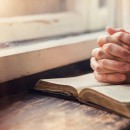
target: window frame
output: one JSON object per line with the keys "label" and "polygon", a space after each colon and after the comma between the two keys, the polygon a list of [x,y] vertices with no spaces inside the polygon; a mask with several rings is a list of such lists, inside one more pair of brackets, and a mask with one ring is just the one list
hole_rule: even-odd
{"label": "window frame", "polygon": [[[91,2],[92,5],[96,0],[82,0],[82,2],[79,0],[74,0],[75,4],[70,9],[69,4],[69,0],[68,1],[68,12],[53,14],[28,16],[24,16],[9,18],[0,19],[0,29],[1,27],[0,33],[3,35],[0,35],[0,39],[2,43],[10,42],[15,41],[21,41],[28,44],[21,46],[17,46],[1,49],[0,54],[0,73],[1,71],[0,79],[0,83],[19,78],[27,76],[54,68],[59,67],[88,59],[91,57],[91,50],[98,46],[96,44],[96,39],[101,35],[105,33],[104,31],[94,32],[93,33],[81,34],[81,32],[85,32],[87,30],[95,30],[95,26],[93,29],[92,22],[95,16],[90,16],[90,12],[94,11],[90,7],[86,8],[79,9],[79,6],[84,7],[86,2]],[[61,34],[67,34],[69,37],[63,38],[59,38],[54,40],[46,41],[39,41],[37,38],[45,37],[54,36],[54,34],[58,36]],[[70,36],[68,34],[77,32],[78,34],[74,36]],[[87,16],[86,15],[87,9],[91,10]],[[96,29],[101,28],[99,25],[99,21],[97,20],[98,25]],[[42,30],[35,31],[36,27]],[[74,24],[76,28],[72,28],[72,24]],[[56,28],[61,25],[59,30]],[[103,7],[99,13],[102,13]],[[49,31],[52,29],[53,27],[53,31]],[[5,34],[1,32],[7,32]],[[22,41],[26,39],[28,41]],[[49,27],[47,26],[49,23]],[[20,34],[21,38],[18,34]],[[38,40],[32,40],[36,39]]]}
{"label": "window frame", "polygon": [[37,73],[45,71],[51,69],[74,63],[85,60],[90,58],[91,56],[92,49],[96,48],[97,47],[96,43],[96,39],[101,35],[105,33],[103,32],[96,32],[98,33],[93,33],[81,35],[54,40],[45,42],[39,41],[34,41],[38,44],[30,44],[23,46],[14,47],[6,49],[2,49],[0,52],[0,73],[1,71],[0,79],[0,83],[19,78],[31,75]]}
{"label": "window frame", "polygon": [[[43,37],[50,37],[55,36],[72,34],[84,32],[89,31],[100,30],[105,23],[106,19],[106,9],[102,8],[99,11],[98,4],[99,0],[73,0],[67,0],[66,6],[67,10],[66,12],[50,14],[24,16],[20,16],[9,18],[0,18],[0,41],[1,43],[17,41],[33,39],[35,39]],[[96,18],[96,23],[94,26],[93,22],[95,22],[95,16]],[[89,5],[94,5],[92,9]],[[93,15],[90,14],[94,12]],[[94,8],[95,11],[93,11],[93,8]],[[71,6],[69,6],[70,4],[71,2]],[[101,19],[103,20],[98,20]],[[2,33],[5,32],[7,33]]]}

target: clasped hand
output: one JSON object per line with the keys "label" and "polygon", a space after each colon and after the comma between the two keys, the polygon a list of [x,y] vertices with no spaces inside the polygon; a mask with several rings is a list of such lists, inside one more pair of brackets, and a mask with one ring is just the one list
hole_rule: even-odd
{"label": "clasped hand", "polygon": [[104,82],[117,84],[124,83],[130,83],[130,33],[122,29],[119,29],[107,28],[107,33],[108,31],[109,35],[101,36],[97,41],[98,46],[99,44],[99,48],[97,48],[92,51],[91,66],[94,71],[95,78],[100,82]]}

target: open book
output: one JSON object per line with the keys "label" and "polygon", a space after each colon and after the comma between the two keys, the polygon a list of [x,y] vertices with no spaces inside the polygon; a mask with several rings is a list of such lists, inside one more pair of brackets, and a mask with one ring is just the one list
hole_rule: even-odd
{"label": "open book", "polygon": [[87,74],[81,76],[68,78],[52,79],[41,80],[36,84],[35,89],[40,91],[44,91],[57,93],[66,94],[70,96],[73,96],[79,100],[83,102],[91,102],[98,105],[103,106],[103,107],[114,111],[122,115],[126,116],[130,118],[130,85],[113,85],[104,83],[100,83],[96,81],[93,75],[94,74]]}

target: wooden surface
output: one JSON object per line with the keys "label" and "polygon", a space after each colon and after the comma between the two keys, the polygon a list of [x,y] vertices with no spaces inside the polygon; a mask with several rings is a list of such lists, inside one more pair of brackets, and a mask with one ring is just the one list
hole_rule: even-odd
{"label": "wooden surface", "polygon": [[[65,11],[67,12],[61,12],[57,13],[43,14],[24,16],[15,17],[5,18],[1,18],[0,21],[0,29],[1,27],[0,33],[3,32],[7,32],[0,35],[0,43],[13,42],[28,40],[36,39],[41,38],[49,38],[61,36],[66,36],[72,34],[76,34],[80,33],[89,32],[88,27],[86,24],[85,18],[81,15],[75,12],[69,12]],[[96,30],[102,29],[100,28],[96,28]],[[11,36],[8,35],[11,34]]]}
{"label": "wooden surface", "polygon": [[[10,97],[9,99],[1,100],[1,104],[0,109],[1,107],[0,116],[0,130],[52,130],[50,129],[57,130],[109,130],[129,130],[130,128],[130,121],[126,118],[103,111],[77,102],[71,101],[65,99],[61,99],[54,97],[48,96],[41,93],[35,92],[29,92],[29,93],[20,97],[15,97],[15,101]],[[4,105],[8,101],[8,106]],[[14,101],[11,103],[9,103],[10,101]]]}
{"label": "wooden surface", "polygon": [[[65,38],[62,38],[58,40],[53,40],[44,42],[42,39],[32,41],[23,43],[25,45],[21,46],[23,45],[16,46],[20,43],[14,44],[17,45],[11,48],[4,49],[0,51],[0,71],[1,73],[0,78],[0,82],[4,82],[10,80],[34,74],[47,70],[66,65],[80,61],[85,60],[90,58],[91,56],[92,49],[96,48],[97,46],[95,43],[98,36],[102,35],[104,33],[97,33],[99,32],[92,34],[87,34],[76,36],[69,37]],[[75,54],[79,53],[78,54],[78,55]],[[6,65],[6,70],[5,68]]]}
{"label": "wooden surface", "polygon": [[[6,89],[4,85],[3,83],[2,87],[0,84],[0,94],[4,93],[3,97],[4,96],[8,94],[13,96],[6,97],[0,98],[0,130],[56,130],[130,130],[130,120],[121,116],[113,114],[109,112],[104,111],[98,108],[92,107],[75,101],[69,100],[66,99],[66,97],[60,96],[56,96],[43,93],[38,93],[40,92],[30,90],[30,91],[26,93],[22,92],[15,95],[13,94],[19,91],[21,92],[23,87],[24,89],[28,87],[30,88],[41,78],[56,78],[82,74],[87,73],[90,68],[89,64],[85,61],[86,62],[70,65],[65,67],[59,68],[41,73],[37,75],[33,75],[32,77],[26,77],[18,80],[5,83],[7,87]],[[16,88],[19,89],[16,91]],[[5,88],[5,89],[1,89],[1,88]]]}

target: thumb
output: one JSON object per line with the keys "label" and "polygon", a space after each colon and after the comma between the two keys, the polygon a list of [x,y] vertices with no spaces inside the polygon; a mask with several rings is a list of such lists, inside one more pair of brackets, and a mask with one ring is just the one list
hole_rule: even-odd
{"label": "thumb", "polygon": [[107,27],[106,30],[110,35],[112,35],[118,32],[121,32],[130,33],[124,30],[125,29],[119,28],[115,29],[110,27]]}

